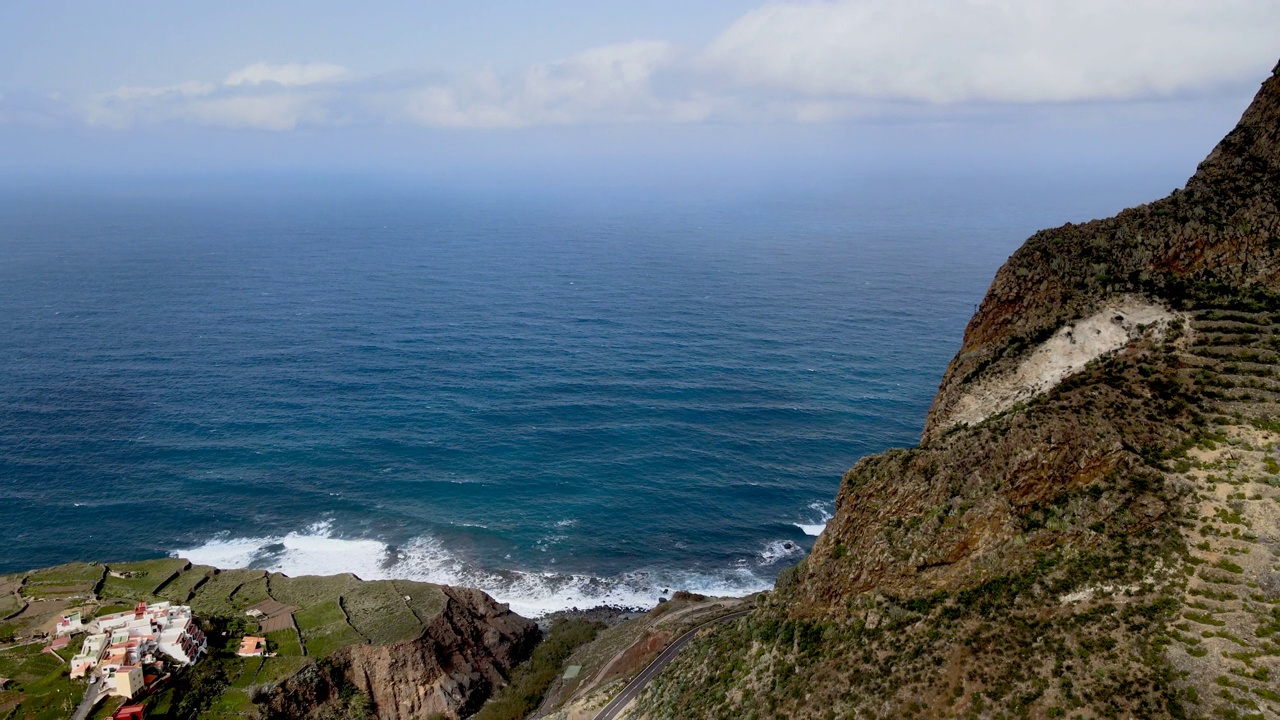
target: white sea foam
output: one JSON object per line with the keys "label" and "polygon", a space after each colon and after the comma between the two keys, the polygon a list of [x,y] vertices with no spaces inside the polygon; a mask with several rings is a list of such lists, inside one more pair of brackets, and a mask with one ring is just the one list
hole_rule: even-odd
{"label": "white sea foam", "polygon": [[775,540],[765,544],[764,548],[758,553],[758,563],[763,566],[771,565],[785,559],[804,555],[805,549],[795,542],[788,540]]}
{"label": "white sea foam", "polygon": [[792,524],[799,528],[807,535],[816,537],[820,535],[825,529],[827,522],[834,516],[830,509],[830,503],[821,501],[812,503],[807,507],[820,517],[819,521],[815,523],[796,522]]}
{"label": "white sea foam", "polygon": [[656,605],[659,598],[681,589],[715,596],[743,596],[771,588],[773,583],[754,574],[748,567],[728,568],[720,572],[643,569],[608,578],[566,573],[482,569],[463,561],[432,536],[422,536],[394,549],[380,540],[336,538],[330,523],[323,522],[287,535],[249,538],[220,535],[195,548],[174,551],[170,555],[187,558],[195,563],[222,568],[256,567],[293,576],[351,572],[365,580],[404,579],[480,588],[525,617],[538,617],[558,610],[606,605],[649,607]]}

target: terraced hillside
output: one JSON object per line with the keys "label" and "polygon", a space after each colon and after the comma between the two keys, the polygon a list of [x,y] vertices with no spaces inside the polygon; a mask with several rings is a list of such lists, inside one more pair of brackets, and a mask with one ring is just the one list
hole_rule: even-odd
{"label": "terraced hillside", "polygon": [[1110,218],[1038,232],[1001,267],[940,387],[919,446],[864,458],[843,477],[833,518],[807,558],[789,573],[753,614],[697,639],[641,696],[632,718],[1280,718],[1280,249],[1280,72],[1278,65],[1234,130],[1216,147],[1181,191]]}
{"label": "terraced hillside", "polygon": [[[404,680],[372,656],[379,652],[429,658],[412,681],[414,688],[433,687],[443,681],[448,692],[418,701],[448,715],[481,702],[537,641],[536,627],[480,593],[409,581],[362,581],[353,575],[295,578],[259,570],[219,570],[177,559],[119,563],[76,563],[0,578],[0,642],[0,676],[11,681],[0,693],[0,718],[66,718],[87,686],[67,677],[66,661],[79,647],[82,636],[60,652],[43,651],[60,615],[77,610],[86,618],[129,608],[139,601],[167,600],[192,606],[211,640],[211,656],[175,679],[173,685],[147,700],[153,718],[236,718],[279,715],[278,705],[298,713],[296,680],[318,667],[332,681],[319,698],[313,686],[299,717],[335,704],[377,708],[378,696]],[[232,653],[240,638],[264,629],[245,612],[267,600],[288,611],[267,620],[270,657],[242,659]],[[469,668],[465,683],[447,678],[452,656]],[[358,687],[369,675],[381,672],[382,688]],[[347,671],[358,677],[351,684],[344,679]],[[108,715],[115,701],[98,712]]]}
{"label": "terraced hillside", "polygon": [[1195,367],[1216,432],[1205,436],[1176,467],[1182,480],[1193,489],[1192,518],[1185,531],[1188,545],[1187,579],[1181,615],[1169,631],[1174,641],[1168,651],[1172,664],[1188,677],[1191,686],[1215,688],[1214,698],[1204,700],[1220,715],[1276,717],[1280,712],[1280,549],[1280,421],[1280,313],[1204,308],[1194,314],[1192,324],[1196,339],[1192,352],[1200,361]]}

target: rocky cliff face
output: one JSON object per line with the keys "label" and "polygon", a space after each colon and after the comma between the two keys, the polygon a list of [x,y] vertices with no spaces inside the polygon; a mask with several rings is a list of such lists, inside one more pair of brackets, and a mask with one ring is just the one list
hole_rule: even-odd
{"label": "rocky cliff face", "polygon": [[948,368],[926,423],[925,439],[933,438],[952,424],[954,409],[979,376],[990,377],[1013,369],[1026,352],[1070,321],[1086,317],[1117,295],[1129,292],[1181,302],[1190,288],[1216,286],[1274,288],[1280,279],[1278,193],[1280,185],[1280,69],[1278,65],[1238,124],[1205,159],[1184,188],[1159,201],[1124,211],[1112,218],[1043,231],[1030,238],[998,272],[984,300],[967,327],[962,347]]}
{"label": "rocky cliff face", "polygon": [[942,382],[919,447],[865,458],[843,477],[834,518],[806,560],[779,579],[777,590],[750,619],[708,635],[659,680],[640,703],[649,717],[1280,717],[1280,643],[1280,368],[1280,70],[1278,65],[1236,127],[1209,155],[1182,191],[1111,218],[1037,233],[1001,267]]}
{"label": "rocky cliff face", "polygon": [[351,645],[335,652],[324,663],[308,667],[276,689],[265,706],[267,718],[327,717],[344,709],[343,703],[357,691],[372,701],[373,714],[381,720],[412,720],[432,717],[459,718],[475,713],[516,664],[526,659],[540,637],[536,623],[516,615],[479,590],[444,587],[445,606],[416,640],[390,645]]}

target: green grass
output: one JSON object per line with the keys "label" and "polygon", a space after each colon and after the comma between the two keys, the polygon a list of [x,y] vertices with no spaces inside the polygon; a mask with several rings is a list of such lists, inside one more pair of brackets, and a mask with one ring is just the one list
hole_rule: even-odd
{"label": "green grass", "polygon": [[344,623],[340,625],[330,625],[315,629],[304,635],[307,655],[318,658],[323,658],[338,650],[348,646],[364,643],[364,638],[348,625]]}
{"label": "green grass", "polygon": [[304,637],[313,630],[334,624],[346,624],[345,614],[336,599],[331,599],[300,610],[295,613],[295,620]]}
{"label": "green grass", "polygon": [[516,667],[512,674],[510,683],[486,703],[473,720],[520,720],[536,710],[552,684],[564,672],[563,665],[576,649],[590,642],[602,628],[601,624],[580,620],[558,620],[553,623],[546,640],[539,644],[528,661]]}
{"label": "green grass", "polygon": [[58,670],[61,665],[56,659],[42,652],[42,644],[37,643],[0,652],[0,676],[7,677],[20,684],[34,682]]}
{"label": "green grass", "polygon": [[425,625],[443,610],[445,603],[445,597],[439,586],[427,583],[399,580],[389,581],[399,596],[410,598],[406,603],[421,623]]}
{"label": "green grass", "polygon": [[36,644],[0,652],[0,676],[7,677],[13,681],[8,690],[0,694],[0,705],[13,698],[21,698],[21,710],[11,717],[20,718],[27,717],[52,720],[62,720],[70,715],[68,704],[72,710],[79,701],[84,687],[71,682],[67,676],[66,666],[51,656],[42,652],[42,645]]}
{"label": "green grass", "polygon": [[390,644],[415,639],[422,633],[423,624],[409,608],[393,584],[388,582],[370,582],[355,587],[343,595],[343,604],[355,629],[375,644]]}
{"label": "green grass", "polygon": [[205,584],[201,585],[190,603],[195,613],[199,615],[216,616],[233,616],[241,614],[240,608],[231,599],[231,595],[241,585],[261,578],[265,573],[260,570],[225,570],[213,574]]}
{"label": "green grass", "polygon": [[196,586],[215,569],[209,566],[197,565],[190,568],[180,574],[178,578],[163,588],[160,593],[162,598],[181,604],[185,604]]}
{"label": "green grass", "polygon": [[266,658],[244,658],[239,660],[242,665],[241,673],[231,679],[231,687],[244,689],[255,683],[256,678]]}
{"label": "green grass", "polygon": [[[188,695],[199,690],[200,718],[240,718],[255,712],[248,693],[258,685],[278,683],[344,646],[367,643],[369,637],[380,643],[407,642],[420,636],[425,623],[438,616],[446,601],[438,586],[424,583],[382,581],[365,583],[352,575],[291,578],[258,570],[216,570],[207,566],[190,566],[186,559],[163,558],[139,562],[100,564],[75,563],[33,572],[27,592],[51,600],[35,605],[29,617],[0,624],[0,632],[25,633],[46,624],[69,604],[64,598],[101,589],[103,604],[94,615],[130,609],[134,602],[161,598],[191,605],[196,614],[219,629],[211,637],[213,656],[180,674],[176,686]],[[0,676],[14,679],[12,689],[0,694],[0,720],[66,718],[83,693],[84,684],[66,678],[67,667],[35,645],[0,653]],[[269,634],[269,648],[277,657],[244,659],[231,656],[221,643],[251,632],[251,621],[242,614],[245,607],[270,598],[298,607],[295,617],[301,632],[289,629]],[[0,578],[0,614],[19,610],[21,597],[15,594],[24,578],[20,575]],[[182,700],[186,713],[196,707],[173,690],[152,699],[156,716],[173,715]],[[63,655],[67,656],[84,641],[80,635]],[[107,570],[130,574],[124,578],[109,577]],[[22,702],[20,711],[9,713],[15,702]],[[158,706],[169,702],[172,713]]]}
{"label": "green grass", "polygon": [[74,609],[79,607],[80,603],[74,600],[62,599],[42,599],[38,601],[31,601],[21,615],[8,622],[0,623],[0,635],[7,634],[11,629],[18,638],[25,638],[51,629],[58,616],[68,609]]}
{"label": "green grass", "polygon": [[132,577],[122,578],[112,577],[109,573],[104,581],[101,594],[105,597],[144,600],[151,600],[160,586],[176,576],[188,565],[188,561],[172,558],[165,558],[138,562],[110,563],[107,567],[109,571],[121,573],[130,573]]}
{"label": "green grass", "polygon": [[223,656],[213,662],[221,662],[223,666],[224,678],[228,685],[234,687],[242,683],[246,685],[252,682],[253,678],[256,674],[260,664],[260,659],[244,659]]}
{"label": "green grass", "polygon": [[265,658],[254,680],[254,684],[272,684],[277,683],[293,675],[314,661],[304,657],[293,657],[279,656],[281,657]]}
{"label": "green grass", "polygon": [[115,697],[111,697],[95,705],[93,710],[89,715],[89,720],[109,720],[117,709],[126,703],[122,698]]}
{"label": "green grass", "polygon": [[240,611],[270,598],[268,591],[268,579],[264,576],[258,579],[246,582],[237,589],[230,598],[232,604]]}
{"label": "green grass", "polygon": [[103,576],[105,569],[102,565],[86,563],[71,563],[34,571],[27,575],[23,593],[28,597],[55,598],[85,595],[91,593]]}
{"label": "green grass", "polygon": [[271,575],[269,581],[270,595],[279,601],[303,609],[340,597],[359,585],[361,581],[350,573],[331,576],[305,576],[293,578],[277,573]]}
{"label": "green grass", "polygon": [[233,684],[220,695],[210,708],[200,714],[200,718],[212,720],[225,718],[239,720],[246,717],[253,717],[256,710],[245,689],[238,687]]}
{"label": "green grass", "polygon": [[[340,601],[351,597],[353,610],[360,619],[359,623],[383,640],[405,640],[417,637],[419,624],[414,616],[394,594],[395,590],[389,583],[364,583],[353,575],[287,577],[281,574],[272,574],[269,580],[270,594],[278,601],[298,607],[295,617],[307,655],[322,658],[345,646],[366,643],[365,636],[349,623]],[[410,630],[410,637],[394,637],[390,632]],[[399,613],[395,609],[394,599],[400,603]],[[372,584],[382,588],[367,589]]]}
{"label": "green grass", "polygon": [[346,622],[345,615],[337,600],[325,601],[295,613],[295,619],[302,634],[303,643],[308,655],[318,658],[326,657],[334,651],[348,645],[365,643],[364,638]]}
{"label": "green grass", "polygon": [[270,652],[283,656],[299,656],[303,655],[301,643],[297,632],[291,628],[268,633],[266,636],[268,640]]}
{"label": "green grass", "polygon": [[107,615],[134,609],[135,603],[117,602],[111,602],[100,606],[95,610],[94,615],[97,616]]}

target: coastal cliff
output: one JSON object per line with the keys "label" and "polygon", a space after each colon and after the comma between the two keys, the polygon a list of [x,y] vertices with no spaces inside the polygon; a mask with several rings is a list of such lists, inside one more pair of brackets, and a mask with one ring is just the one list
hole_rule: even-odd
{"label": "coastal cliff", "polygon": [[[1280,718],[1280,180],[1280,64],[1235,127],[1173,195],[1109,218],[1038,232],[1001,267],[943,378],[918,446],[864,458],[842,478],[834,516],[806,559],[780,576],[775,590],[740,602],[681,596],[566,653],[565,668],[539,669],[551,691],[528,701],[554,717],[587,717],[674,638],[712,618],[751,609],[746,617],[708,626],[635,702],[630,718]],[[201,618],[213,652],[147,700],[151,718],[460,718],[477,711],[538,643],[538,628],[478,591],[401,581],[364,582],[352,575],[295,578],[259,570],[215,570],[177,558],[133,563],[80,563],[0,577],[1,717],[68,717],[86,686],[68,681],[63,664],[84,636],[59,649],[39,641],[65,613],[101,614],[156,600],[190,605]],[[237,637],[265,634],[269,657],[235,656]]]}
{"label": "coastal cliff", "polygon": [[864,458],[842,478],[835,515],[807,558],[785,574],[752,615],[697,640],[639,699],[635,717],[804,718],[909,717],[1280,717],[1280,406],[1280,70],[1278,65],[1240,121],[1179,191],[1111,218],[1036,233],[1001,267],[942,380],[919,446]]}
{"label": "coastal cliff", "polygon": [[510,670],[530,654],[539,637],[535,624],[511,613],[484,593],[472,589],[444,587],[445,605],[415,640],[388,645],[348,645],[330,655],[326,667],[314,666],[284,681],[264,702],[264,717],[285,719],[329,716],[344,709],[352,690],[368,698],[375,716],[382,720],[406,720],[429,717],[466,717],[476,711],[498,686],[503,685]]}
{"label": "coastal cliff", "polygon": [[1192,296],[1216,289],[1275,290],[1280,279],[1280,259],[1276,238],[1280,236],[1280,216],[1277,212],[1276,177],[1280,162],[1280,67],[1276,68],[1236,126],[1203,161],[1184,187],[1164,199],[1124,211],[1112,218],[1037,232],[999,269],[987,295],[966,328],[962,347],[947,369],[926,423],[925,440],[931,439],[951,425],[956,406],[977,383],[1010,373],[1025,356],[1025,351],[1047,339],[1055,330],[1102,310],[1109,300],[1131,293],[1185,307]]}
{"label": "coastal cliff", "polygon": [[[0,713],[0,718],[69,718],[82,697],[95,691],[87,678],[69,679],[67,661],[86,645],[91,618],[134,608],[137,603],[169,603],[190,606],[208,642],[207,652],[192,665],[180,669],[139,695],[153,720],[240,718],[377,718],[387,720],[465,717],[475,712],[531,654],[541,638],[539,627],[478,590],[399,580],[364,581],[351,574],[295,577],[253,569],[223,570],[170,558],[124,563],[76,563],[0,577]],[[242,637],[264,639],[266,654],[238,655]],[[75,617],[55,643],[55,627],[68,615]],[[107,714],[123,701],[115,696],[98,708]],[[162,665],[145,665],[146,672],[159,678]]]}

